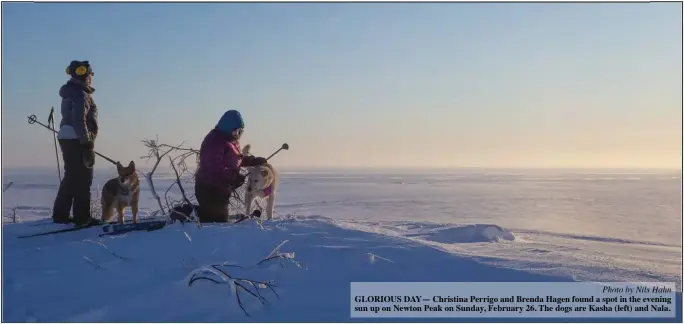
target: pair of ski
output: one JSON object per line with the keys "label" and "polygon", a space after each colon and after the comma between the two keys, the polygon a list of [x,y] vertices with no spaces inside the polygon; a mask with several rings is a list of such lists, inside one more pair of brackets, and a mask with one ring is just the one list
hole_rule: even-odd
{"label": "pair of ski", "polygon": [[47,231],[19,236],[17,238],[27,238],[61,233],[72,232],[99,226],[101,226],[103,233],[99,236],[112,235],[119,235],[134,231],[154,231],[163,228],[166,224],[166,220],[144,220],[137,223],[131,223],[133,222],[122,224],[114,223],[98,224],[84,225],[71,227],[57,230]]}
{"label": "pair of ski", "polygon": [[[164,228],[168,223],[166,219],[153,219],[149,220],[143,220],[137,223],[128,222],[123,224],[115,223],[97,224],[77,226],[68,228],[18,236],[18,238],[27,238],[62,233],[77,231],[98,226],[102,226],[103,233],[99,234],[99,236],[113,235],[119,235],[134,231],[154,231]],[[254,210],[252,214],[249,216],[243,214],[237,215],[235,223],[236,224],[248,219],[260,218],[261,214],[260,210]],[[178,220],[182,222],[187,222],[187,220]]]}

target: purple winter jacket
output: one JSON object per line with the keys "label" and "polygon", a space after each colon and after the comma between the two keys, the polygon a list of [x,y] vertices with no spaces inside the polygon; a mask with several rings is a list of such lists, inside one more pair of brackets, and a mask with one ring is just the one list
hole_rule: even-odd
{"label": "purple winter jacket", "polygon": [[227,136],[215,129],[214,129],[207,134],[202,143],[200,148],[198,169],[195,176],[195,180],[215,187],[220,189],[224,189],[226,193],[230,193],[230,183],[234,180],[240,169],[242,162],[242,157],[240,143],[236,140],[232,140]]}

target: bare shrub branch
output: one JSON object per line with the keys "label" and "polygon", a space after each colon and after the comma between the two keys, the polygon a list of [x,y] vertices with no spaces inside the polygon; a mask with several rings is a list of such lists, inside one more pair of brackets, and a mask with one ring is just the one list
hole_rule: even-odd
{"label": "bare shrub branch", "polygon": [[295,252],[290,252],[284,253],[280,252],[280,248],[286,243],[290,240],[284,240],[277,246],[276,246],[268,256],[259,262],[258,261],[257,266],[267,263],[268,261],[277,260],[280,266],[284,268],[282,260],[288,261],[300,268],[304,268],[302,264],[295,259]]}
{"label": "bare shrub branch", "polygon": [[277,287],[273,280],[261,281],[244,278],[236,277],[230,274],[226,268],[233,268],[246,269],[255,268],[267,263],[272,260],[277,260],[283,268],[283,264],[279,260],[287,260],[295,264],[297,267],[302,268],[301,264],[294,258],[294,252],[285,253],[281,253],[280,248],[289,240],[284,240],[274,248],[269,255],[254,266],[250,267],[246,267],[226,262],[223,263],[200,267],[191,272],[188,281],[188,286],[199,280],[205,280],[217,284],[228,284],[231,288],[231,293],[234,293],[238,304],[246,316],[250,316],[245,309],[242,301],[241,292],[259,300],[264,305],[268,304],[268,300],[262,295],[262,290],[269,289],[279,299],[280,297],[275,289]]}
{"label": "bare shrub branch", "polygon": [[148,154],[146,157],[148,162],[151,158],[155,158],[155,163],[151,171],[146,174],[141,173],[145,177],[152,192],[154,199],[157,200],[160,209],[162,213],[166,213],[165,209],[161,202],[161,199],[157,193],[154,184],[152,177],[163,157],[170,153],[174,149],[172,148],[168,149],[162,153],[159,152],[163,151],[158,143],[158,137],[154,140],[142,140],[143,144],[148,148]]}
{"label": "bare shrub branch", "polygon": [[[231,288],[231,292],[235,294],[238,305],[242,310],[246,316],[250,316],[244,307],[241,295],[241,292],[249,295],[257,299],[264,305],[268,304],[268,300],[262,295],[260,290],[269,288],[279,299],[279,296],[273,287],[276,287],[273,281],[260,281],[243,278],[235,277],[229,274],[226,270],[221,268],[229,265],[217,264],[202,267],[194,271],[188,282],[189,288],[195,281],[202,280],[206,280],[218,284],[228,284]],[[220,279],[218,280],[201,274],[212,274]]]}
{"label": "bare shrub branch", "polygon": [[[160,212],[168,217],[171,213],[174,207],[184,204],[193,204],[194,195],[189,195],[185,190],[184,183],[190,183],[194,182],[194,176],[196,172],[196,166],[199,165],[199,150],[188,147],[183,147],[184,143],[177,145],[172,145],[160,143],[158,137],[153,140],[146,139],[142,141],[148,149],[148,155],[140,158],[150,160],[154,159],[155,162],[151,171],[143,175],[147,181],[153,196],[159,206],[159,211],[154,214],[156,215]],[[168,158],[176,179],[163,193],[165,205],[163,204],[153,181],[153,176],[164,156]],[[230,203],[232,208],[239,214],[246,214],[242,201],[237,190],[233,192],[234,197]],[[180,189],[181,199],[175,199],[171,197],[171,189],[176,185]],[[191,217],[194,215],[183,215],[187,219],[197,221],[200,227],[198,217]],[[194,156],[195,169],[191,169],[188,164]],[[262,209],[258,201],[257,206]],[[263,225],[259,221],[259,225],[263,228]]]}
{"label": "bare shrub branch", "polygon": [[180,179],[180,176],[175,166],[174,165],[173,161],[170,156],[169,158],[170,164],[173,170],[176,177],[176,183],[178,186],[181,192],[183,199],[186,203],[191,204],[190,200],[188,199],[186,195]]}
{"label": "bare shrub branch", "polygon": [[[190,173],[194,174],[194,171],[189,171],[186,160],[194,155],[198,161],[199,157],[199,151],[195,149],[183,147],[183,142],[179,145],[171,145],[160,143],[157,136],[155,140],[146,139],[142,141],[146,148],[148,148],[148,155],[140,158],[148,160],[154,159],[154,164],[151,171],[146,174],[139,172],[144,176],[148,183],[154,199],[158,202],[159,211],[154,212],[155,217],[160,213],[168,217],[175,206],[184,203],[193,204],[188,198],[182,185],[181,177],[186,174]],[[154,184],[153,176],[158,167],[165,156],[168,157],[171,166],[174,170],[177,179],[168,187],[164,193],[164,198],[166,205],[162,204],[161,199]],[[169,199],[169,193],[174,185],[178,185],[181,191],[183,198],[182,200]],[[180,168],[180,174],[176,167]]]}

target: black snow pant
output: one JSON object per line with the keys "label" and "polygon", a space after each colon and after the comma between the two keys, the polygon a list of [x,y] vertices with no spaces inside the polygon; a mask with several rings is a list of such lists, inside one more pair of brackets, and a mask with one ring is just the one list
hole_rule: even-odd
{"label": "black snow pant", "polygon": [[199,207],[197,212],[201,223],[209,223],[213,222],[222,223],[227,222],[229,217],[228,209],[229,205],[230,195],[221,189],[208,184],[203,183],[199,181],[196,181],[195,186],[195,197],[198,203]]}
{"label": "black snow pant", "polygon": [[90,208],[91,198],[91,194],[90,190],[93,178],[93,168],[88,168],[84,162],[84,153],[87,155],[88,148],[80,143],[78,139],[60,139],[59,142],[61,148],[64,164],[64,175],[59,187],[58,193],[53,206],[53,221],[57,223],[66,223],[70,222],[69,217],[70,211],[73,205],[73,222],[78,225],[85,224],[91,220],[91,212]]}

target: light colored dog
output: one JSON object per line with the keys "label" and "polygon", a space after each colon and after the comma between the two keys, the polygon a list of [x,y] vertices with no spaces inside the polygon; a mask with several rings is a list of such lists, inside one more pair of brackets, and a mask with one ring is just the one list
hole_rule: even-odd
{"label": "light colored dog", "polygon": [[[252,207],[255,198],[266,198],[267,202],[267,205],[265,209],[266,217],[269,220],[273,218],[275,202],[279,178],[278,174],[273,166],[268,163],[262,166],[246,167],[249,172],[246,180],[247,186],[245,193],[245,198],[244,202],[247,214],[247,215],[251,215],[253,210]],[[243,149],[243,155],[249,155],[250,145],[246,145]]]}
{"label": "light colored dog", "polygon": [[124,224],[124,208],[131,207],[134,223],[138,223],[138,206],[140,189],[139,180],[137,176],[134,162],[132,160],[127,167],[123,167],[118,161],[116,165],[118,176],[107,181],[102,190],[101,202],[102,208],[102,220],[106,222],[111,221],[115,209],[118,215],[119,224]]}

